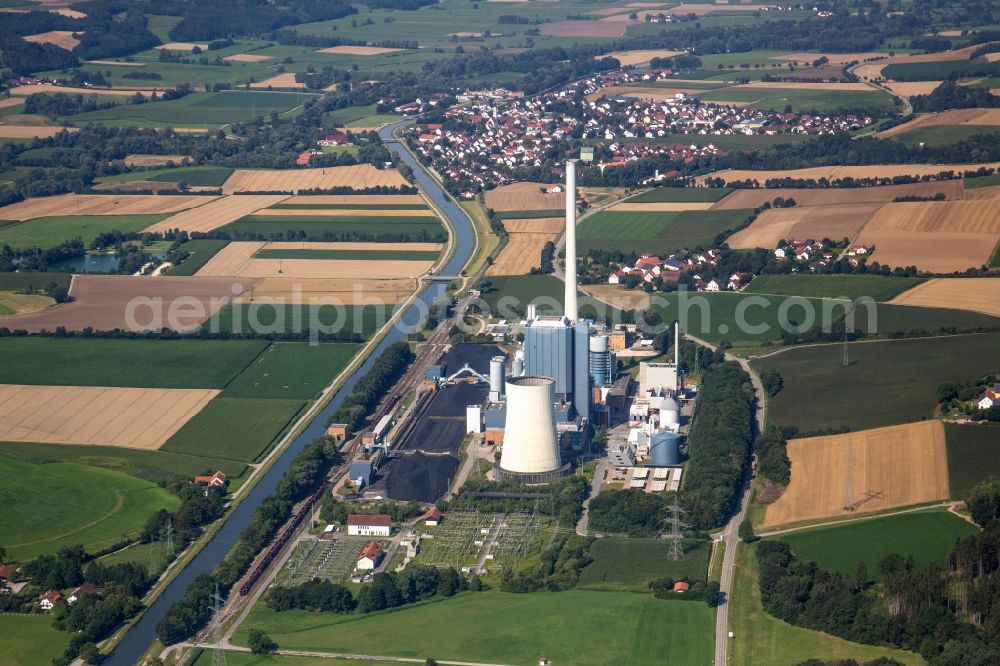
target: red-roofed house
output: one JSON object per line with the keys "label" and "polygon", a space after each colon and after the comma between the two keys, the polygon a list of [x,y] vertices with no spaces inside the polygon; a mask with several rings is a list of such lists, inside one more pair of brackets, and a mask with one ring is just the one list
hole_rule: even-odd
{"label": "red-roofed house", "polygon": [[384,556],[384,550],[378,542],[371,542],[363,548],[358,557],[356,568],[360,570],[374,570],[379,564]]}
{"label": "red-roofed house", "polygon": [[389,536],[391,533],[391,517],[383,514],[378,514],[374,515],[349,515],[347,520],[348,530],[348,534],[352,536]]}
{"label": "red-roofed house", "polygon": [[211,475],[198,475],[194,477],[194,484],[203,484],[212,487],[225,487],[226,483],[226,477],[225,473],[221,471],[218,471]]}
{"label": "red-roofed house", "polygon": [[60,602],[63,598],[60,592],[56,591],[49,591],[48,593],[39,595],[38,602],[39,606],[44,610],[52,610],[56,603]]}
{"label": "red-roofed house", "polygon": [[12,574],[13,574],[14,568],[12,565],[6,564],[0,564],[0,580],[4,580],[9,579]]}
{"label": "red-roofed house", "polygon": [[330,147],[350,145],[350,140],[347,134],[343,133],[327,135],[324,139],[318,141],[317,144],[324,147]]}
{"label": "red-roofed house", "polygon": [[690,589],[690,585],[687,582],[681,581],[674,582],[673,591],[677,593],[682,593],[687,591]]}
{"label": "red-roofed house", "polygon": [[991,388],[989,388],[984,391],[977,403],[977,407],[981,409],[989,409],[995,405],[1000,404],[1000,384],[996,384]]}
{"label": "red-roofed house", "polygon": [[425,524],[428,526],[435,526],[439,525],[442,520],[443,516],[442,512],[436,508],[433,508],[424,515]]}

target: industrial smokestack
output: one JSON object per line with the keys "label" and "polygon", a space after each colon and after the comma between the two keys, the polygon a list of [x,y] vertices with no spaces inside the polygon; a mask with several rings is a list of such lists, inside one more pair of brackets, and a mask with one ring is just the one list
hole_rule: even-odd
{"label": "industrial smokestack", "polygon": [[577,262],[576,225],[576,159],[566,161],[566,232],[565,239],[566,271],[564,305],[564,314],[569,320],[574,321],[578,318],[576,260]]}
{"label": "industrial smokestack", "polygon": [[675,322],[675,331],[674,329],[675,340],[675,392],[679,391],[680,385],[679,354],[679,343],[680,339],[679,330],[679,322]]}

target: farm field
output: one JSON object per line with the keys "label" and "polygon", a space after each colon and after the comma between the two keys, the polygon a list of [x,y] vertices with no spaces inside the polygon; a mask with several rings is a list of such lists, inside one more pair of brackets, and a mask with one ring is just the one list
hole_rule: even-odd
{"label": "farm field", "polygon": [[181,264],[171,267],[166,274],[172,276],[193,276],[218,252],[228,244],[229,240],[203,239],[194,239],[183,242],[179,249],[190,254]]}
{"label": "farm field", "polygon": [[[335,278],[363,280],[414,278],[426,273],[432,266],[436,258],[419,260],[402,260],[384,257],[380,260],[360,259],[283,258],[279,256],[269,256],[267,252],[287,253],[277,248],[284,244],[267,244],[256,242],[233,242],[220,251],[198,272],[197,277],[278,278],[303,278],[308,279]],[[295,252],[309,252],[300,248],[300,244],[292,243]],[[326,250],[334,252],[352,252],[349,250]],[[367,252],[376,252],[373,250],[361,250]],[[385,247],[400,247],[390,245]]]}
{"label": "farm field", "polygon": [[505,221],[511,220],[532,219],[554,219],[564,217],[564,209],[558,208],[553,209],[527,210],[501,211],[496,212],[497,217]]}
{"label": "farm field", "polygon": [[[111,331],[118,329],[129,331],[159,330],[165,327],[185,333],[195,330],[211,315],[235,296],[250,288],[251,281],[231,278],[199,278],[170,276],[148,277],[136,277],[129,275],[78,275],[72,286],[73,301],[40,311],[8,317],[3,320],[3,325],[11,329],[23,329],[30,332],[51,331],[60,326],[72,331],[81,331],[88,327],[96,331]],[[47,284],[41,274],[37,274],[38,288]]]}
{"label": "farm field", "polygon": [[272,207],[252,215],[270,218],[323,217],[334,218],[345,217],[349,218],[366,215],[370,217],[386,216],[392,218],[406,218],[435,217],[434,212],[425,207],[414,208],[410,207],[401,209],[373,209],[369,208],[353,209],[342,207],[327,208],[313,206],[305,207],[301,206],[290,207]]}
{"label": "farm field", "polygon": [[212,127],[228,123],[247,120],[252,113],[257,117],[286,112],[317,96],[307,93],[256,92],[231,90],[211,93],[192,93],[180,99],[166,101],[148,102],[138,105],[123,105],[79,114],[72,116],[73,122],[79,125],[97,123],[114,126],[159,127],[163,126],[184,127]]}
{"label": "farm field", "polygon": [[534,268],[538,268],[541,263],[541,253],[547,242],[555,241],[555,233],[526,233],[509,233],[508,241],[487,271],[487,275],[526,275]]}
{"label": "farm field", "polygon": [[580,254],[594,249],[601,250],[615,249],[627,252],[667,254],[685,248],[691,249],[709,246],[717,235],[739,225],[751,211],[745,210],[725,211],[687,211],[674,213],[626,212],[602,211],[585,219],[578,230]]}
{"label": "farm field", "polygon": [[829,238],[839,240],[846,237],[852,239],[862,232],[868,222],[884,204],[878,203],[826,206],[798,206],[791,208],[772,208],[761,213],[750,226],[735,233],[726,240],[733,249],[774,248],[781,240],[811,238],[816,239]]}
{"label": "farm field", "polygon": [[924,665],[925,661],[917,654],[900,650],[853,643],[824,633],[794,626],[767,614],[762,607],[758,582],[759,576],[754,546],[740,543],[737,551],[729,613],[730,629],[745,639],[731,642],[729,663],[739,666],[756,666],[760,664],[771,666],[792,666],[820,655],[825,659],[853,659],[862,663],[885,657],[913,666]]}
{"label": "farm field", "polygon": [[856,574],[859,562],[863,562],[871,580],[879,581],[884,577],[878,566],[884,557],[893,553],[912,558],[917,569],[923,569],[933,563],[945,569],[948,562],[948,556],[957,538],[969,536],[978,532],[976,527],[960,517],[945,510],[938,509],[906,514],[884,516],[837,526],[803,530],[775,537],[789,544],[796,556],[803,560],[816,562],[820,568],[852,576]]}
{"label": "farm field", "polygon": [[[33,464],[0,455],[0,497],[11,512],[5,519],[5,535],[4,544],[9,559],[25,561],[40,554],[54,552],[61,546],[82,543],[90,553],[120,542],[123,534],[134,534],[140,531],[152,513],[162,508],[172,511],[179,506],[179,499],[153,483],[111,470],[68,462],[55,462],[48,464]],[[60,488],[58,493],[50,492],[53,486]]]}
{"label": "farm field", "polygon": [[149,226],[145,231],[164,233],[175,230],[206,233],[225,226],[259,210],[288,198],[284,195],[266,195],[245,195],[217,198],[201,207],[176,214]]}
{"label": "farm field", "polygon": [[228,384],[222,395],[226,397],[273,398],[311,400],[344,368],[360,347],[356,344],[335,344],[275,343],[252,362],[244,371]]}
{"label": "farm field", "polygon": [[216,389],[173,389],[37,386],[2,384],[0,388],[0,441],[14,441],[116,446],[156,450],[218,394]]}
{"label": "farm field", "polygon": [[833,87],[853,84],[826,84],[828,89],[813,89],[800,87],[809,84],[777,83],[758,86],[737,86],[696,93],[698,98],[704,101],[751,106],[756,109],[782,111],[790,106],[794,112],[834,113],[842,110],[853,109],[868,109],[872,113],[879,115],[887,114],[894,109],[892,97],[885,93],[873,90],[850,89],[842,90]]}
{"label": "farm field", "polygon": [[[520,276],[490,276],[482,284],[489,283],[490,291],[484,291],[482,295],[484,310],[488,308],[491,315],[509,319],[524,315],[528,304],[535,303],[540,313],[555,314],[561,313],[564,294],[564,283],[551,275],[524,275]],[[594,317],[602,320],[606,317],[615,315],[614,309],[603,303],[598,302],[578,291],[579,310],[582,317]]]}
{"label": "farm field", "polygon": [[[384,293],[387,297],[384,304],[350,305],[352,298],[349,293],[342,294],[343,299],[332,293],[313,295],[319,299],[337,299],[345,305],[325,304],[293,304],[290,298],[279,301],[272,301],[266,296],[251,303],[238,303],[224,307],[203,325],[209,331],[234,332],[246,330],[252,321],[255,330],[283,332],[299,329],[303,332],[314,331],[344,331],[358,335],[363,339],[370,338],[392,315],[393,305],[398,300],[395,293]],[[364,297],[373,301],[380,300],[379,292],[365,290]],[[297,317],[301,318],[301,325],[297,325]],[[297,306],[301,314],[296,314]]]}
{"label": "farm field", "polygon": [[400,115],[384,114],[377,113],[376,104],[364,106],[352,106],[324,113],[323,118],[324,123],[334,126],[342,126],[348,129],[356,129],[375,128],[389,122],[400,119]]}
{"label": "farm field", "polygon": [[0,139],[17,140],[22,140],[29,141],[34,138],[47,138],[55,136],[64,131],[71,132],[78,131],[78,128],[65,128],[61,126],[33,125],[8,125],[4,124],[0,126]]}
{"label": "farm field", "polygon": [[992,424],[967,424],[945,423],[949,478],[952,499],[962,500],[975,485],[991,476],[1000,476],[1000,426]]}
{"label": "farm field", "polygon": [[51,297],[37,294],[28,294],[0,291],[0,315],[5,315],[36,312],[44,309],[56,303]]}
{"label": "farm field", "polygon": [[[677,203],[700,202],[719,202],[734,190],[727,188],[703,188],[687,187],[683,188],[665,187],[657,187],[630,197],[626,201],[626,203],[649,203],[666,202]],[[733,206],[733,208],[744,208],[753,206]]]}
{"label": "farm field", "polygon": [[534,217],[530,218],[503,218],[503,225],[509,234],[530,233],[550,234],[554,236],[564,230],[566,223],[564,217]]}
{"label": "farm field", "polygon": [[757,181],[762,187],[768,179],[785,179],[818,180],[822,178],[832,181],[847,178],[859,179],[872,178],[890,178],[907,175],[916,177],[936,175],[943,172],[950,172],[958,174],[983,168],[1000,168],[1000,162],[979,164],[912,164],[857,166],[827,166],[777,171],[759,170],[724,170],[699,177],[697,182],[700,186],[709,178],[722,178],[725,182]]}
{"label": "farm field", "polygon": [[214,197],[203,195],[83,195],[66,194],[49,197],[32,198],[0,208],[0,220],[25,220],[62,215],[85,216],[116,216],[143,215],[175,212],[195,207],[212,201]]}
{"label": "farm field", "polygon": [[160,388],[222,388],[268,346],[268,342],[247,340],[159,340],[29,337],[7,337],[0,339],[0,383],[51,386],[86,386]]}
{"label": "farm field", "polygon": [[337,187],[351,187],[355,189],[362,189],[381,186],[392,187],[410,186],[408,182],[394,169],[376,169],[367,163],[361,165],[307,169],[279,170],[247,169],[237,169],[223,185],[223,192],[227,194],[246,191],[285,191],[291,193],[316,188],[325,189]]}
{"label": "farm field", "polygon": [[685,559],[675,562],[668,558],[669,545],[664,540],[644,539],[603,538],[596,541],[591,547],[590,554],[593,560],[580,574],[580,587],[587,589],[627,590],[637,592],[647,592],[650,584],[655,578],[667,577],[691,581],[706,580],[711,544],[707,541],[684,541]]}
{"label": "farm field", "polygon": [[[787,446],[791,469],[791,480],[779,499],[767,507],[762,526],[766,528],[822,519],[835,519],[949,498],[947,459],[943,423],[933,420],[834,435],[789,440]],[[846,506],[855,506],[855,511],[845,510]]]}
{"label": "farm field", "polygon": [[179,430],[162,446],[160,450],[197,456],[219,457],[241,462],[253,462],[259,459],[275,442],[300,412],[306,403],[302,400],[217,397]]}
{"label": "farm field", "polygon": [[[554,186],[540,183],[528,182],[520,182],[502,186],[486,192],[484,198],[485,206],[498,212],[519,211],[552,211],[565,209],[565,192],[543,192],[543,190]],[[539,215],[544,217],[549,215]]]}
{"label": "farm field", "polygon": [[46,249],[80,237],[87,248],[98,235],[111,231],[134,232],[140,231],[165,219],[168,215],[159,215],[120,215],[76,216],[70,215],[39,218],[0,227],[0,246],[7,245],[14,249],[25,249],[36,247]]}
{"label": "farm field", "polygon": [[45,615],[33,615],[5,614],[0,616],[0,631],[5,636],[4,649],[0,656],[0,666],[20,666],[33,661],[47,663],[62,656],[72,637],[68,632],[56,630],[52,625],[52,617]]}
{"label": "farm field", "polygon": [[287,304],[340,305],[364,305],[374,303],[381,305],[389,305],[405,301],[417,288],[417,279],[373,280],[361,285],[356,279],[331,278],[319,279],[282,278],[265,278],[255,282],[252,293],[254,303],[283,306]]}
{"label": "farm field", "polygon": [[304,235],[309,239],[327,241],[337,241],[412,242],[443,242],[445,234],[443,227],[436,218],[424,217],[391,217],[375,215],[362,215],[347,217],[269,216],[262,214],[242,218],[220,229],[244,237],[282,240],[286,238],[300,238]]}
{"label": "farm field", "polygon": [[1000,317],[1000,280],[990,279],[937,278],[928,281],[911,290],[901,293],[891,300],[892,304],[969,310]]}
{"label": "farm field", "polygon": [[265,247],[257,252],[253,257],[263,259],[302,259],[325,260],[361,260],[380,261],[384,260],[405,261],[433,261],[439,256],[439,252],[435,250],[424,250],[360,249],[356,250],[346,249],[285,249],[274,247]]}
{"label": "farm field", "polygon": [[[924,283],[924,279],[916,278],[888,277],[873,275],[821,275],[763,274],[754,278],[743,293],[754,293],[821,298],[848,298],[853,299],[868,297],[878,302],[889,301],[900,294]],[[893,303],[905,301],[905,297],[898,297]],[[938,305],[934,303],[913,303],[917,305]]]}
{"label": "farm field", "polygon": [[[357,666],[357,659],[343,659],[324,657],[309,657],[278,654],[264,655],[255,655],[251,653],[239,651],[225,651],[226,666]],[[203,651],[191,666],[212,666],[212,651]],[[399,663],[394,661],[366,660],[366,666],[392,666]]]}
{"label": "farm field", "polygon": [[612,57],[618,60],[622,66],[633,65],[647,63],[654,58],[670,58],[675,56],[684,54],[684,51],[679,51],[657,50],[642,50],[620,51],[605,54],[601,57]]}
{"label": "farm field", "polygon": [[318,195],[292,196],[280,203],[273,205],[270,209],[310,209],[316,207],[333,209],[338,208],[363,210],[427,209],[426,201],[419,195]]}
{"label": "farm field", "polygon": [[[418,604],[383,613],[341,616],[295,611],[276,613],[258,604],[244,625],[262,628],[284,648],[320,651],[361,652],[377,635],[381,653],[392,656],[468,660],[525,664],[536,662],[540,653],[557,663],[596,666],[623,660],[633,666],[650,666],[663,663],[704,664],[711,659],[714,616],[712,610],[700,603],[659,600],[648,594],[571,590],[559,593],[510,594],[498,592],[466,593],[454,598]],[[245,629],[235,634],[234,643],[246,643]],[[445,634],[433,630],[442,625],[450,628]],[[484,625],[492,629],[485,635],[481,630]]]}
{"label": "farm field", "polygon": [[[754,208],[778,198],[795,200],[797,206],[805,207],[818,206],[851,205],[880,202],[890,202],[899,197],[915,196],[920,197],[932,197],[939,194],[944,194],[948,200],[961,200],[964,195],[963,180],[949,180],[934,182],[851,188],[766,188],[726,190],[731,193],[716,204],[715,209]],[[724,188],[712,188],[708,191],[723,191]]]}
{"label": "farm field", "polygon": [[1000,126],[963,125],[951,126],[942,126],[936,125],[912,130],[905,133],[896,135],[896,139],[907,144],[916,144],[921,143],[931,146],[945,145],[967,140],[978,135],[1000,133]]}
{"label": "farm field", "polygon": [[[850,343],[848,347],[850,365],[843,367],[843,344],[832,344],[790,349],[773,355],[752,360],[751,364],[757,372],[774,370],[784,378],[784,389],[768,402],[768,420],[776,424],[793,425],[805,430],[831,429],[846,425],[855,430],[915,421],[930,417],[937,403],[935,392],[940,383],[973,381],[1000,364],[1000,334],[980,334],[934,338]],[[852,391],[827,391],[828,386],[852,386]],[[906,391],[898,390],[901,385],[907,387]]]}
{"label": "farm field", "polygon": [[95,182],[110,183],[124,183],[136,181],[146,181],[170,183],[186,182],[189,186],[198,187],[220,187],[232,173],[233,169],[228,167],[208,166],[184,166],[182,167],[143,170],[109,176],[102,176],[95,178]]}

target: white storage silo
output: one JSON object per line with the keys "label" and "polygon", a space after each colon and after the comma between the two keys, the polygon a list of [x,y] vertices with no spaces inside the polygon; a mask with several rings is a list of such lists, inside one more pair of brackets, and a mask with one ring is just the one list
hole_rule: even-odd
{"label": "white storage silo", "polygon": [[679,417],[680,409],[676,400],[671,397],[667,397],[662,400],[660,411],[660,424],[662,428],[676,430],[679,425]]}
{"label": "white storage silo", "polygon": [[506,422],[500,466],[503,471],[519,474],[535,474],[557,470],[561,464],[557,441],[553,407],[555,382],[550,378],[534,376],[509,378],[506,387],[507,407]]}
{"label": "white storage silo", "polygon": [[505,357],[497,355],[491,358],[490,364],[489,383],[489,399],[493,402],[498,402],[504,394],[504,379]]}

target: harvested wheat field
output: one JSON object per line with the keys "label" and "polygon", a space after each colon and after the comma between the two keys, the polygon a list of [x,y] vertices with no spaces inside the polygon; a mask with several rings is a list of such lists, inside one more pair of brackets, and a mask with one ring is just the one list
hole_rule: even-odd
{"label": "harvested wheat field", "polygon": [[350,166],[306,169],[271,170],[249,169],[237,169],[226,181],[223,186],[224,193],[228,194],[245,191],[282,191],[293,193],[303,190],[320,188],[349,187],[360,189],[382,186],[391,187],[409,186],[408,182],[394,169],[378,169],[368,164]]}
{"label": "harvested wheat field", "polygon": [[183,160],[191,158],[187,155],[150,155],[137,154],[126,156],[124,160],[125,164],[130,167],[155,167],[164,166],[172,161],[175,165],[180,165]]}
{"label": "harvested wheat field", "polygon": [[40,44],[51,44],[71,52],[81,41],[73,36],[73,32],[57,30],[31,35],[23,36],[24,41]]}
{"label": "harvested wheat field", "polygon": [[415,251],[426,252],[440,252],[445,249],[445,245],[441,243],[423,242],[392,243],[370,242],[304,241],[270,241],[264,243],[261,249],[266,250],[310,250],[314,251],[333,250],[393,252]]}
{"label": "harvested wheat field", "polygon": [[603,284],[605,285],[585,285],[580,288],[587,295],[595,299],[612,305],[617,308],[628,310],[644,311],[648,309],[650,300],[649,294],[642,290],[631,290],[619,285]]}
{"label": "harvested wheat field", "polygon": [[756,208],[766,202],[773,202],[775,198],[794,199],[798,206],[822,206],[884,202],[890,202],[899,197],[932,197],[940,193],[945,195],[948,200],[962,200],[966,192],[962,180],[951,180],[920,183],[854,188],[771,188],[737,189],[715,204],[712,209],[735,209]]}
{"label": "harvested wheat field", "polygon": [[938,278],[924,282],[892,299],[891,304],[968,310],[1000,317],[1000,279],[990,278]]}
{"label": "harvested wheat field", "polygon": [[256,282],[252,291],[244,293],[238,301],[259,303],[316,304],[328,303],[348,305],[393,304],[404,301],[417,289],[417,279],[372,280],[360,281],[349,279],[303,279],[282,277],[280,278],[266,278]]}
{"label": "harvested wheat field", "polygon": [[[153,232],[164,232],[175,230],[206,233],[226,225],[254,212],[275,204],[285,199],[287,195],[241,195],[216,198],[206,205],[174,215],[151,226],[144,231]],[[177,198],[172,195],[165,198]]]}
{"label": "harvested wheat field", "polygon": [[366,46],[358,46],[341,45],[317,50],[320,53],[339,55],[370,56],[396,52],[403,49]]}
{"label": "harvested wheat field", "polygon": [[998,239],[998,234],[939,232],[915,233],[907,231],[885,231],[864,229],[856,243],[876,247],[869,260],[894,267],[916,266],[918,270],[935,273],[949,273],[980,267],[988,261]]}
{"label": "harvested wheat field", "polygon": [[[54,300],[47,296],[35,294],[29,294],[17,293],[10,291],[0,291],[0,307],[8,309],[12,314],[27,313],[31,313],[43,310],[48,307],[54,304]],[[0,316],[0,322],[4,321],[3,316]]]}
{"label": "harvested wheat field", "polygon": [[1000,235],[1000,199],[986,199],[973,201],[918,202],[903,202],[886,204],[871,220],[865,231],[944,232],[975,233],[991,233]]}
{"label": "harvested wheat field", "polygon": [[[838,518],[946,499],[949,495],[948,471],[943,424],[934,420],[835,435],[789,440],[787,448],[791,466],[791,481],[779,499],[767,508],[763,523],[765,528],[821,519]],[[854,506],[853,512],[844,508]]]}
{"label": "harvested wheat field", "polygon": [[48,138],[56,135],[65,130],[72,133],[78,131],[78,128],[64,128],[60,126],[40,126],[18,125],[6,125],[0,124],[0,138],[5,138],[28,139],[37,137],[40,138]]}
{"label": "harvested wheat field", "polygon": [[941,85],[942,81],[932,81],[902,82],[891,81],[881,84],[886,88],[905,97],[911,97],[919,95],[928,95]]}
{"label": "harvested wheat field", "polygon": [[208,50],[208,44],[201,44],[181,42],[172,42],[155,47],[156,49],[172,51],[185,51],[189,52],[193,51],[196,46],[203,52]]}
{"label": "harvested wheat field", "polygon": [[[434,265],[433,261],[365,260],[301,259],[267,259],[254,257],[255,253],[264,248],[273,249],[285,246],[281,243],[247,242],[232,242],[216,254],[195,276],[200,277],[273,278],[332,279],[339,278],[361,280],[416,278],[426,273]],[[378,249],[393,249],[396,245],[382,244]],[[292,248],[299,247],[299,243],[292,243]],[[350,244],[341,247],[349,249]]]}
{"label": "harvested wheat field", "polygon": [[613,52],[594,57],[601,58],[612,57],[618,60],[622,66],[626,66],[647,63],[654,58],[671,58],[679,55],[683,55],[687,52],[681,51],[659,50],[631,50]]}
{"label": "harvested wheat field", "polygon": [[50,307],[38,312],[0,317],[1,325],[13,329],[23,329],[33,333],[45,329],[51,331],[62,325],[68,330],[79,331],[89,327],[97,331],[127,330],[136,331],[159,330],[164,327],[181,332],[192,332],[227,302],[250,288],[253,280],[225,279],[214,279],[174,276],[142,277],[115,275],[78,275],[73,278],[70,291],[73,301]]}
{"label": "harvested wheat field", "polygon": [[281,203],[289,205],[401,205],[424,205],[426,201],[419,195],[327,195],[293,196]]}
{"label": "harvested wheat field", "polygon": [[53,84],[37,84],[20,86],[9,89],[12,96],[28,96],[39,93],[49,93],[114,95],[131,97],[137,92],[148,94],[157,89],[151,88],[92,88],[61,86]]}
{"label": "harvested wheat field", "polygon": [[506,219],[502,222],[507,232],[512,234],[521,233],[539,233],[555,235],[561,232],[565,228],[566,220],[560,216],[556,218],[536,218],[514,219]]}
{"label": "harvested wheat field", "polygon": [[760,214],[750,226],[737,232],[728,238],[726,242],[732,249],[774,248],[779,241],[791,239],[854,238],[864,229],[870,218],[885,204],[879,203],[849,204],[834,206],[798,206],[791,208],[772,208]]}
{"label": "harvested wheat field", "polygon": [[556,186],[532,182],[520,182],[503,186],[487,192],[485,196],[485,206],[496,211],[545,210],[563,209],[565,205],[565,192],[546,192],[542,191]]}
{"label": "harvested wheat field", "polygon": [[816,90],[845,92],[850,91],[872,91],[871,87],[864,83],[855,82],[841,83],[807,82],[775,82],[754,81],[727,88],[727,90],[753,89],[776,90]]}
{"label": "harvested wheat field", "polygon": [[268,209],[255,212],[251,216],[278,217],[350,217],[362,215],[368,217],[390,216],[395,217],[435,217],[435,213],[429,209],[390,210],[378,209],[319,209],[315,208],[305,209],[281,209]]}
{"label": "harvested wheat field", "polygon": [[70,215],[130,215],[168,213],[193,208],[212,201],[217,197],[201,195],[83,195],[66,194],[49,197],[33,198],[0,208],[0,219],[23,221],[40,217]]}
{"label": "harvested wheat field", "polygon": [[47,11],[57,14],[70,18],[80,19],[88,17],[86,13],[66,8],[56,8],[54,9],[50,9]]}
{"label": "harvested wheat field", "polygon": [[924,127],[966,125],[979,125],[1000,126],[1000,109],[974,108],[970,109],[959,109],[921,115],[908,122],[878,133],[879,137],[890,137]]}
{"label": "harvested wheat field", "polygon": [[213,389],[165,389],[0,385],[0,438],[4,441],[111,446],[150,450],[157,450],[190,419],[204,408],[220,391]]}
{"label": "harvested wheat field", "polygon": [[279,88],[284,89],[305,89],[305,84],[295,80],[296,73],[291,72],[286,72],[264,80],[255,82],[250,84],[250,88],[255,89]]}
{"label": "harvested wheat field", "polygon": [[979,200],[1000,198],[1000,185],[992,186],[966,190],[964,198],[967,200]]}
{"label": "harvested wheat field", "polygon": [[693,88],[680,86],[667,88],[662,87],[631,85],[625,85],[606,88],[600,88],[584,97],[588,101],[594,101],[605,96],[610,96],[614,97],[623,96],[635,97],[644,100],[664,101],[674,99],[677,94],[688,94],[695,95],[706,92],[703,88]]}
{"label": "harvested wheat field", "polygon": [[486,275],[524,275],[530,273],[531,269],[540,267],[541,252],[546,243],[553,240],[553,235],[548,233],[510,233],[507,243],[488,270]]}
{"label": "harvested wheat field", "polygon": [[569,37],[596,37],[615,38],[623,36],[628,25],[626,22],[601,20],[591,21],[564,20],[541,24],[540,29],[542,34],[550,36]]}
{"label": "harvested wheat field", "polygon": [[0,109],[19,105],[24,103],[24,100],[16,97],[9,97],[7,98],[0,98]]}
{"label": "harvested wheat field", "polygon": [[251,62],[249,63],[263,62],[274,59],[272,56],[249,54],[234,54],[223,58],[223,60],[235,62]]}
{"label": "harvested wheat field", "polygon": [[872,80],[882,78],[882,69],[891,64],[900,64],[967,60],[973,51],[983,45],[978,44],[956,50],[912,55],[898,55],[871,63],[865,63],[855,68],[853,73],[863,80]]}
{"label": "harvested wheat field", "polygon": [[888,57],[888,53],[880,52],[848,53],[837,54],[831,53],[812,53],[801,52],[774,56],[770,59],[775,60],[810,64],[822,57],[825,57],[830,65],[843,65],[852,62],[862,62],[868,60]]}
{"label": "harvested wheat field", "polygon": [[706,210],[716,205],[712,202],[665,202],[633,203],[626,202],[615,205],[607,210],[617,212],[624,212],[628,211],[639,212],[668,212],[692,210]]}
{"label": "harvested wheat field", "polygon": [[978,164],[911,164],[848,166],[827,166],[777,171],[769,170],[723,170],[699,177],[697,181],[697,185],[705,185],[708,178],[721,178],[726,182],[741,182],[747,180],[755,181],[762,185],[769,179],[786,178],[809,180],[826,179],[832,181],[849,177],[854,179],[877,178],[892,178],[898,176],[934,176],[943,172],[952,172],[958,174],[983,168],[1000,168],[1000,162]]}

